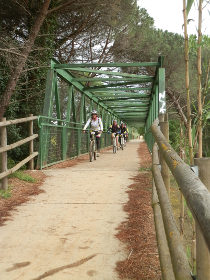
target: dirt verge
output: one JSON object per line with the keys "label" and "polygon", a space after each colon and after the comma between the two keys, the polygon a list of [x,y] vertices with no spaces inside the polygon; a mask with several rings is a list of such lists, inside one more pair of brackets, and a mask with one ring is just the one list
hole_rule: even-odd
{"label": "dirt verge", "polygon": [[23,172],[28,174],[35,179],[36,179],[36,182],[34,183],[23,181],[17,178],[10,178],[8,184],[9,182],[9,189],[11,189],[11,196],[7,198],[4,198],[0,197],[0,226],[4,225],[5,221],[9,220],[11,215],[11,211],[16,209],[17,206],[28,201],[29,200],[31,196],[40,194],[40,193],[44,191],[40,189],[40,187],[44,181],[46,177],[43,172],[42,172],[38,170],[34,171],[25,171]]}
{"label": "dirt verge", "polygon": [[152,195],[151,171],[147,171],[151,168],[151,156],[145,143],[141,143],[138,151],[140,158],[140,171],[138,175],[133,178],[134,183],[128,187],[131,189],[128,191],[129,199],[128,203],[125,205],[124,209],[128,214],[128,220],[122,223],[118,229],[119,231],[117,235],[118,239],[126,244],[127,251],[128,255],[126,260],[117,263],[116,269],[122,279],[155,280],[161,279],[161,275],[159,261],[155,232],[153,214],[152,205],[151,207]]}

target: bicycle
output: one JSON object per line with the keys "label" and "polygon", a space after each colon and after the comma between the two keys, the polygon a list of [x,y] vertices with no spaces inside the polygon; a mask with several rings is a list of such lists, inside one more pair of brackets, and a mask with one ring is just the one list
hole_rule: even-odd
{"label": "bicycle", "polygon": [[113,133],[112,144],[113,142],[113,153],[116,153],[117,152],[117,148],[116,135],[118,133]]}
{"label": "bicycle", "polygon": [[89,152],[89,158],[91,163],[93,161],[93,157],[95,161],[96,159],[96,142],[95,135],[95,131],[90,131],[90,137]]}
{"label": "bicycle", "polygon": [[127,142],[128,136],[128,134],[126,132],[124,139],[124,147],[125,147]]}
{"label": "bicycle", "polygon": [[120,142],[120,146],[123,151],[125,145],[125,141],[124,134],[120,134],[120,139],[121,137]]}

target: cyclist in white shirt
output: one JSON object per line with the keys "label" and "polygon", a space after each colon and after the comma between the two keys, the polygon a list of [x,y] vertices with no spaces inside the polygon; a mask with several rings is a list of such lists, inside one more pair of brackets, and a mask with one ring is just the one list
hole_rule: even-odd
{"label": "cyclist in white shirt", "polygon": [[103,124],[101,118],[98,117],[98,115],[97,111],[93,110],[91,113],[91,118],[89,119],[88,120],[83,129],[84,132],[90,124],[90,130],[95,131],[96,139],[97,152],[97,156],[99,156],[100,148],[100,140],[101,134],[103,130]]}

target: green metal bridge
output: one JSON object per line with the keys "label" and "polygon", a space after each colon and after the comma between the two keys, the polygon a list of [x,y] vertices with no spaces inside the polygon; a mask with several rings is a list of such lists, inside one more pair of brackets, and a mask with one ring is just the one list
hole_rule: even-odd
{"label": "green metal bridge", "polygon": [[[134,127],[145,127],[145,138],[151,151],[154,141],[150,130],[150,126],[160,113],[165,113],[166,109],[165,100],[165,70],[163,67],[163,57],[159,57],[158,62],[113,63],[91,63],[69,64],[61,64],[55,60],[51,60],[51,68],[48,74],[43,114],[44,115],[39,117],[40,137],[39,166],[42,168],[60,161],[77,156],[88,151],[89,136],[81,133],[84,124],[90,116],[91,109],[96,109],[99,113],[102,119],[104,126],[104,132],[110,126],[113,119],[120,121],[126,122],[131,135]],[[101,143],[102,148],[111,144],[110,136],[103,132]],[[147,74],[152,72],[152,76]],[[131,74],[134,72],[140,74]]]}
{"label": "green metal bridge", "polygon": [[[80,64],[61,64],[54,60],[51,61],[51,66],[48,74],[43,113],[42,117],[32,116],[25,118],[0,122],[1,140],[0,155],[2,152],[2,166],[0,176],[5,187],[7,183],[7,177],[29,161],[30,169],[34,168],[33,158],[38,155],[38,168],[43,168],[68,159],[87,153],[89,148],[89,133],[83,134],[82,131],[84,124],[90,116],[93,109],[97,110],[102,119],[104,126],[104,131],[101,138],[101,147],[103,148],[111,145],[111,138],[107,131],[113,120],[126,122],[131,139],[134,131],[140,127],[145,127],[145,138],[153,159],[152,168],[153,178],[152,182],[153,196],[152,203],[154,211],[154,216],[160,263],[163,280],[194,280],[196,272],[199,280],[210,279],[209,261],[210,239],[210,193],[206,187],[209,183],[209,170],[207,162],[208,158],[196,159],[201,181],[191,167],[185,163],[173,149],[168,142],[168,122],[163,118],[166,112],[165,87],[165,70],[163,66],[163,60],[161,56],[157,62]],[[183,244],[185,209],[190,210],[195,221],[196,234],[196,242],[194,232],[191,249],[191,262]],[[7,146],[7,126],[19,124],[25,122],[29,122],[29,137]],[[29,142],[29,156],[10,169],[7,168],[7,151]],[[172,174],[182,194],[180,201],[180,227],[176,223],[170,199],[170,180]],[[33,151],[33,141],[38,135],[33,133],[33,121],[38,119],[39,132],[39,153]],[[72,189],[68,188],[68,195]],[[60,176],[57,183],[60,184]],[[186,201],[186,207],[184,201],[184,197]]]}

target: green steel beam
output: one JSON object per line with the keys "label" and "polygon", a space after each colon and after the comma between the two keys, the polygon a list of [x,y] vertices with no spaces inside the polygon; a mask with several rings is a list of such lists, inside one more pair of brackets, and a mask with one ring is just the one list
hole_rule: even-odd
{"label": "green steel beam", "polygon": [[93,73],[106,75],[125,77],[139,78],[140,75],[127,73],[111,71],[106,71],[93,69],[85,68],[75,68],[71,67],[73,68],[68,68],[68,70],[76,71],[80,72]]}
{"label": "green steel beam", "polygon": [[[84,113],[85,99],[85,95],[83,92],[81,96],[80,112],[79,121],[81,125],[84,121]],[[82,134],[81,130],[78,130],[77,135],[77,154],[80,155],[81,153],[81,132]]]}
{"label": "green steel beam", "polygon": [[67,112],[66,119],[68,123],[70,120],[71,111],[72,107],[72,97],[73,87],[71,84],[69,87],[68,99],[67,108]]}
{"label": "green steel beam", "polygon": [[160,63],[158,62],[136,62],[134,63],[89,63],[71,64],[56,64],[52,66],[56,69],[65,69],[81,67],[151,67],[160,66]]}
{"label": "green steel beam", "polygon": [[103,100],[105,99],[100,100],[104,102],[103,103],[107,105],[108,104],[111,102],[113,102],[113,104],[117,104],[119,100],[119,104],[122,104],[130,102],[132,103],[136,102],[134,103],[149,103],[149,99],[145,99],[137,98],[140,100],[136,100],[136,98],[131,98],[127,97],[129,98],[117,98],[107,99]]}
{"label": "green steel beam", "polygon": [[101,99],[102,97],[103,99],[103,100],[108,98],[112,98],[116,97],[123,98],[123,97],[128,98],[136,98],[134,97],[143,98],[150,98],[150,94],[133,93],[131,93],[125,92],[124,94],[104,94],[106,95],[98,94],[94,94],[94,96]]}
{"label": "green steel beam", "polygon": [[61,119],[61,115],[60,102],[60,95],[58,90],[57,81],[57,74],[56,72],[54,76],[55,90],[55,99],[56,107],[57,119]]}
{"label": "green steel beam", "polygon": [[[121,115],[121,118],[123,119],[127,118],[126,119],[132,120],[130,119],[136,119],[137,117],[137,116],[127,115],[123,116],[125,115]],[[139,116],[138,115],[138,119],[142,119],[142,120],[146,119],[146,116]]]}
{"label": "green steel beam", "polygon": [[46,116],[50,117],[52,114],[53,107],[53,103],[55,91],[55,86],[54,79],[55,71],[53,70],[49,70],[47,74],[47,78],[45,94],[44,106],[43,111],[43,115]]}
{"label": "green steel beam", "polygon": [[115,98],[105,99],[101,99],[99,98],[101,102],[102,100],[104,104],[108,104],[105,102],[120,101],[132,101],[137,100],[141,102],[149,102],[149,99],[143,99],[139,97],[132,97],[134,98],[129,97],[121,98],[123,97],[119,98]]}
{"label": "green steel beam", "polygon": [[73,122],[76,123],[76,112],[75,101],[74,88],[72,85],[72,108]]}
{"label": "green steel beam", "polygon": [[137,123],[137,121],[141,122],[145,121],[145,118],[139,118],[138,116],[130,117],[129,116],[125,117],[121,116],[121,119],[125,121],[123,122],[128,122],[129,120],[131,124],[132,121],[132,123],[136,121]]}
{"label": "green steel beam", "polygon": [[165,85],[165,69],[163,68],[159,68],[158,74],[159,84],[159,112],[162,114],[166,113],[166,102]]}
{"label": "green steel beam", "polygon": [[118,106],[123,107],[123,106],[136,107],[149,107],[148,104],[137,102],[125,102],[121,103],[119,102],[115,102],[114,104],[114,102],[110,105],[109,106],[109,107],[113,107],[117,106],[118,108]]}
{"label": "green steel beam", "polygon": [[[67,156],[67,130],[65,125],[62,129],[62,159],[65,160]],[[66,120],[68,122],[70,122],[70,118],[72,106],[72,96],[73,88],[72,84],[69,88],[68,93],[68,101],[67,105]]]}
{"label": "green steel beam", "polygon": [[100,82],[117,81],[122,81],[135,83],[148,82],[153,81],[154,77],[152,76],[140,76],[137,78],[109,78],[111,77],[103,78],[94,78],[96,77],[90,78],[86,77],[82,78],[75,78],[71,81],[86,82]]}
{"label": "green steel beam", "polygon": [[144,114],[123,114],[119,115],[121,118],[124,117],[137,117],[144,118],[147,116]]}
{"label": "green steel beam", "polygon": [[[88,91],[86,89],[84,92],[84,86],[78,82],[76,81],[72,81],[74,78],[70,73],[64,70],[57,69],[57,71],[56,69],[58,75],[65,80],[70,83],[78,90],[83,93],[91,99],[98,104],[99,102],[98,98],[94,97],[94,95]],[[105,105],[100,103],[103,108],[112,113],[112,111]]]}
{"label": "green steel beam", "polygon": [[133,96],[129,97],[130,96],[118,97],[117,96],[114,98],[102,98],[98,97],[100,100],[104,102],[109,101],[116,101],[121,100],[119,101],[127,100],[131,100],[131,101],[135,99],[136,99],[140,101],[147,101],[151,98],[149,97],[145,98],[145,97],[143,98],[139,96],[135,96],[131,97]]}
{"label": "green steel beam", "polygon": [[[148,82],[152,82],[153,80],[153,78],[145,78],[144,80],[140,81],[134,81],[131,79],[130,81],[119,83],[112,83],[104,85],[97,86],[93,87],[85,87],[84,90],[92,91],[93,90],[98,90],[107,88],[111,87],[124,86],[134,84],[139,84]],[[64,71],[62,70],[56,70],[59,71]],[[132,88],[132,90],[134,89],[136,88]],[[113,91],[113,88],[112,89]]]}
{"label": "green steel beam", "polygon": [[153,88],[151,87],[131,87],[133,88],[125,87],[122,87],[118,88],[113,88],[115,89],[111,88],[91,88],[91,91],[89,88],[89,91],[94,92],[100,92],[105,93],[106,91],[110,92],[114,92],[115,93],[117,91],[128,91],[126,92],[135,91],[145,91],[150,90]]}
{"label": "green steel beam", "polygon": [[149,109],[145,108],[146,109],[142,108],[138,108],[134,109],[136,108],[129,109],[131,108],[127,108],[123,109],[118,109],[114,110],[115,113],[119,113],[130,112],[142,112],[147,113],[147,110]]}

